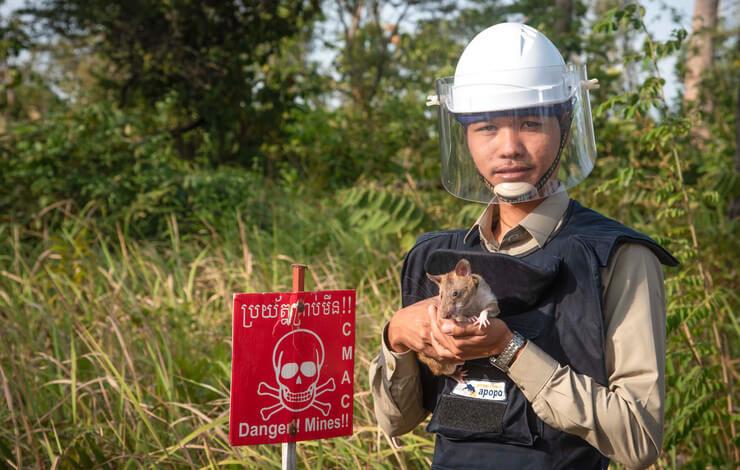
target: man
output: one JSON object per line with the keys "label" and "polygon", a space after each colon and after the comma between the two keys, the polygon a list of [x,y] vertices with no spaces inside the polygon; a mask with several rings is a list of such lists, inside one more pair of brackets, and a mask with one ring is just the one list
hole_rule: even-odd
{"label": "man", "polygon": [[[402,274],[403,306],[384,328],[382,351],[371,366],[370,376],[378,423],[392,437],[410,431],[432,412],[428,430],[437,433],[433,468],[605,468],[610,458],[631,467],[646,467],[658,458],[662,442],[665,339],[665,305],[661,264],[676,265],[675,259],[654,241],[569,199],[566,190],[586,178],[594,166],[595,148],[587,93],[593,82],[587,80],[584,67],[566,65],[556,47],[543,34],[525,25],[506,22],[487,29],[474,38],[462,54],[453,77],[439,80],[432,102],[441,106],[439,113],[443,183],[450,193],[464,199],[489,204],[471,230],[439,232],[422,236],[406,257]],[[501,300],[501,315],[484,329],[440,319],[436,312],[438,298],[425,275],[425,268],[444,265],[457,256],[472,259]],[[453,379],[434,376],[416,360],[415,350],[442,361],[464,362],[468,373],[467,384],[457,384]]]}

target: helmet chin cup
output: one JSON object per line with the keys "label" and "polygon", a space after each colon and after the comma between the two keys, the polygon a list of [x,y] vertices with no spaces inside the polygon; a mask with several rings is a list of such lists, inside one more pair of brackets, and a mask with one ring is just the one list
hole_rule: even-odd
{"label": "helmet chin cup", "polygon": [[493,189],[494,192],[502,202],[513,203],[530,200],[537,198],[538,192],[535,186],[526,182],[509,182],[496,185]]}

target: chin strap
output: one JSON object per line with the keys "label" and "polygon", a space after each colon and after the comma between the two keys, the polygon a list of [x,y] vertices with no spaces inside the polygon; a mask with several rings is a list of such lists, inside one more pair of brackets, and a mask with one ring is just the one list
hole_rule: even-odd
{"label": "chin strap", "polygon": [[563,149],[568,139],[573,117],[573,103],[572,100],[568,103],[568,109],[563,114],[560,119],[561,136],[559,148],[555,159],[545,173],[535,185],[535,188],[539,191],[543,188],[554,172],[559,164]]}

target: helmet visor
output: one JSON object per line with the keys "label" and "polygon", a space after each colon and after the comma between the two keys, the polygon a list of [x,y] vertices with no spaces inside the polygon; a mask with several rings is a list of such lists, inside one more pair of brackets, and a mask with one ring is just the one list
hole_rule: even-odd
{"label": "helmet visor", "polygon": [[[531,86],[502,82],[502,74],[494,74],[498,82],[468,81],[450,77],[438,80],[441,174],[444,187],[454,196],[470,201],[485,203],[507,202],[511,203],[539,199],[574,186],[586,178],[593,168],[596,154],[585,66],[569,66],[558,71],[549,66],[545,72],[549,79],[546,85]],[[542,70],[529,69],[510,74],[512,78],[530,73],[542,76]],[[474,89],[481,100],[469,93]]]}

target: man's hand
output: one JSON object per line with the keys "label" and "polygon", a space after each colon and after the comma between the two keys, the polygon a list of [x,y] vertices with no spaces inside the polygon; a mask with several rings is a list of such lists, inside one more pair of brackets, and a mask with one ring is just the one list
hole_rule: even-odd
{"label": "man's hand", "polygon": [[387,332],[388,345],[394,352],[405,352],[409,350],[413,350],[439,360],[451,357],[451,353],[436,342],[432,336],[432,329],[438,320],[436,312],[439,298],[435,296],[410,305],[397,311],[390,320]]}
{"label": "man's hand", "polygon": [[492,319],[489,326],[483,330],[473,323],[462,324],[449,319],[440,319],[435,315],[431,326],[432,332],[432,343],[437,345],[442,358],[457,361],[463,361],[496,355],[503,352],[513,335],[506,324],[498,318]]}
{"label": "man's hand", "polygon": [[397,311],[391,319],[387,331],[389,347],[396,352],[405,352],[409,350],[420,352],[441,362],[457,362],[500,354],[513,336],[507,325],[499,319],[492,319],[489,326],[483,330],[473,323],[462,324],[450,319],[441,319],[437,314],[438,296],[415,303]]}

